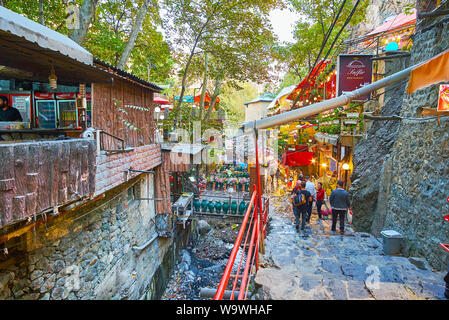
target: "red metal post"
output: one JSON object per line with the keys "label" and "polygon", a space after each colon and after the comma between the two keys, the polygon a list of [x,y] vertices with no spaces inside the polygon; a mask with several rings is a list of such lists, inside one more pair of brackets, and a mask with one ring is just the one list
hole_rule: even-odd
{"label": "red metal post", "polygon": [[[258,235],[257,229],[258,231],[257,216],[257,212],[258,210],[257,201],[255,205],[254,214],[255,214],[253,218],[255,223],[256,223],[252,231],[252,233],[248,252],[246,256],[247,258],[245,265],[245,268],[243,273],[243,277],[241,283],[241,287],[240,287],[238,299],[241,300],[243,299],[245,293],[246,285],[248,277],[249,269],[252,258],[253,246],[257,240],[256,236]],[[256,256],[256,262],[257,260],[257,252],[255,252]]]}
{"label": "red metal post", "polygon": [[228,282],[237,253],[239,249],[250,213],[252,205],[255,205],[257,193],[254,191],[251,200],[244,218],[239,232],[229,259],[222,277],[213,300],[222,300],[226,286]]}

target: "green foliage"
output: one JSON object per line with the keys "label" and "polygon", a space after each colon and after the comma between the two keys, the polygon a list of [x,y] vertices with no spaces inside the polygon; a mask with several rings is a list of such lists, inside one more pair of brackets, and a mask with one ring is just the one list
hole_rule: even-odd
{"label": "green foliage", "polygon": [[[124,49],[133,25],[143,0],[100,0],[97,5],[94,17],[83,45],[89,51],[96,57],[113,65],[117,64]],[[156,28],[161,24],[158,5],[155,3],[150,6],[139,35],[128,62],[127,71],[144,79],[148,77],[148,66],[155,66],[150,69],[150,81],[161,83],[165,83],[173,67],[173,61],[168,45],[164,40],[161,33]],[[46,26],[65,35],[69,34],[66,23],[67,14],[65,1],[57,0],[44,0],[43,5],[45,27]],[[39,22],[39,0],[8,0],[3,2],[5,7],[23,15],[34,21]],[[83,2],[82,0],[76,0],[75,3],[79,8]]]}
{"label": "green foliage", "polygon": [[[337,15],[339,8],[344,0],[331,1],[323,0],[289,0],[290,4],[303,18],[297,23],[294,34],[296,43],[278,48],[276,50],[277,57],[293,72],[299,77],[303,78],[310,72],[314,62],[319,52],[325,36],[334,19]],[[342,11],[321,55],[321,58],[324,57],[334,39],[350,13],[353,7],[353,2],[347,0]],[[369,3],[369,0],[362,0],[359,5],[348,26],[352,26],[364,20],[366,8]],[[351,29],[345,28],[329,56],[330,59],[335,58],[340,52],[341,48],[339,45],[341,41],[348,37]]]}
{"label": "green foliage", "polygon": [[177,60],[181,67],[178,74],[181,78],[182,95],[188,84],[202,79],[205,70],[203,62],[205,52],[209,53],[209,78],[223,82],[237,83],[243,81],[252,81],[258,83],[269,81],[271,77],[270,73],[271,67],[270,57],[275,38],[269,26],[268,15],[271,9],[281,5],[281,0],[226,0],[204,1],[174,0],[164,0],[164,7],[167,13],[163,23],[172,48],[176,52]]}
{"label": "green foliage", "polygon": [[[132,28],[132,24],[136,17],[140,8],[142,0],[130,0],[124,1],[112,0],[108,0],[98,4],[95,18],[85,41],[85,47],[97,57],[113,65],[117,65],[120,59],[121,54],[125,47]],[[168,45],[163,39],[162,34],[155,29],[160,23],[160,19],[157,6],[150,6],[141,30],[131,54],[126,67],[127,71],[139,77],[153,82],[164,83],[169,76],[173,65],[173,62]],[[148,80],[148,69],[150,72],[150,76]]]}

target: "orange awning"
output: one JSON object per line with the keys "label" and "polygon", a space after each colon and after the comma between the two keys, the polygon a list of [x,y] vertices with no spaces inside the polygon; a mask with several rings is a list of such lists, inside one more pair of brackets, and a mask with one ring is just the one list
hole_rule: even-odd
{"label": "orange awning", "polygon": [[[211,99],[208,93],[206,91],[205,96],[205,103],[210,103],[211,101]],[[194,97],[194,101],[196,104],[200,103],[201,97],[201,95],[198,95]],[[220,102],[220,98],[218,96],[216,99],[216,103],[219,103]]]}
{"label": "orange awning", "polygon": [[427,62],[413,69],[411,73],[407,89],[407,94],[411,94],[417,90],[437,83],[443,81],[449,81],[449,50],[446,50],[438,55]]}

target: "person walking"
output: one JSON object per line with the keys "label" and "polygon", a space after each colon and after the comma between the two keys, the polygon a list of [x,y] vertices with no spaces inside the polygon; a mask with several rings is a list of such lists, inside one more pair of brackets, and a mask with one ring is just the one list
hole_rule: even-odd
{"label": "person walking", "polygon": [[321,212],[321,208],[324,202],[325,192],[323,188],[322,189],[322,184],[323,183],[319,182],[317,184],[316,204],[317,211],[319,219],[321,220],[322,218]]}
{"label": "person walking", "polygon": [[298,206],[296,206],[294,202],[295,198],[296,197],[300,190],[300,181],[298,180],[295,187],[293,188],[291,192],[292,206],[294,215],[296,219],[296,221],[295,225],[297,226],[299,225],[299,221]]}
{"label": "person walking", "polygon": [[[300,217],[301,221],[301,230],[304,230],[306,221],[307,221],[307,216],[309,203],[312,199],[310,192],[306,190],[306,182],[302,181],[300,185],[300,189],[297,195],[296,202],[298,202],[301,204],[297,206],[297,210],[298,220]],[[299,220],[296,226],[297,230],[299,227]]]}
{"label": "person walking", "polygon": [[316,191],[314,183],[311,180],[309,176],[306,176],[306,179],[305,188],[310,194],[312,198],[312,200],[308,203],[307,214],[308,212],[307,218],[307,222],[310,223],[310,220],[312,211],[313,203],[316,199]]}
{"label": "person walking", "polygon": [[336,229],[337,217],[339,220],[340,234],[344,234],[344,222],[347,211],[350,207],[350,202],[349,195],[347,191],[343,189],[344,184],[342,180],[338,180],[337,185],[337,189],[333,190],[329,198],[332,210],[332,229],[335,233]]}

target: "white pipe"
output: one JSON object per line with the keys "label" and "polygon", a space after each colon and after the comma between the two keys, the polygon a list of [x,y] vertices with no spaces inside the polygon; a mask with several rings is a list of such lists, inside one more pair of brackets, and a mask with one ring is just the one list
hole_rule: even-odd
{"label": "white pipe", "polygon": [[140,251],[144,249],[149,245],[155,240],[159,237],[158,236],[157,234],[155,235],[149,240],[144,244],[140,246],[133,246],[132,249]]}
{"label": "white pipe", "polygon": [[420,63],[380,80],[356,90],[355,91],[347,92],[338,97],[297,109],[270,117],[244,123],[242,127],[245,133],[255,129],[265,129],[274,127],[308,117],[338,107],[346,105],[353,100],[366,95],[374,91],[392,84],[408,77],[413,69],[422,64]]}

